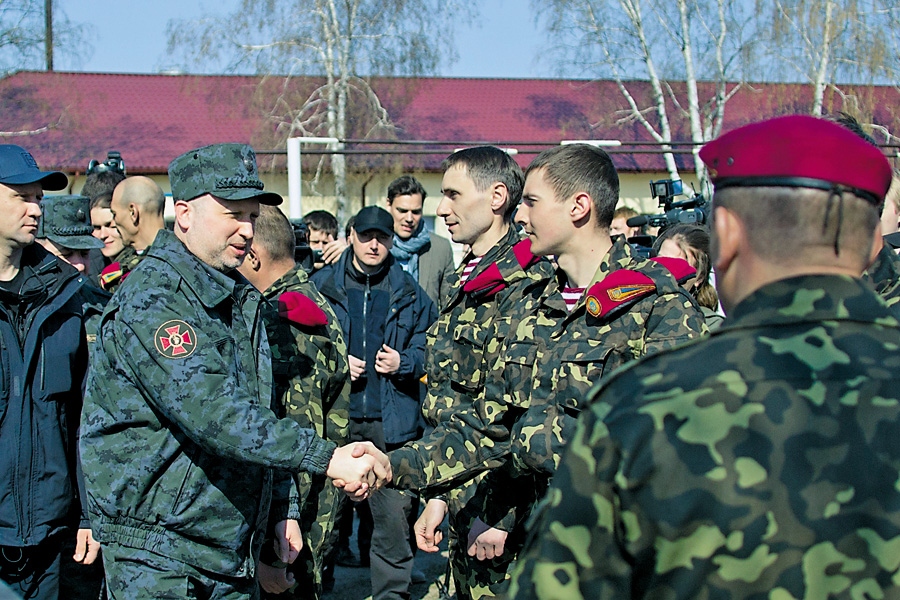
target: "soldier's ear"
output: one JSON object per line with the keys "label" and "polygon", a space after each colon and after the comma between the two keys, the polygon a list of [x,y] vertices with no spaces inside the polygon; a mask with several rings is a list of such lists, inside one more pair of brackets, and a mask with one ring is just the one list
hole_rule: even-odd
{"label": "soldier's ear", "polygon": [[501,182],[494,182],[490,187],[490,203],[492,211],[496,213],[502,213],[505,209],[509,197],[506,185]]}
{"label": "soldier's ear", "polygon": [[714,249],[713,265],[717,273],[724,273],[738,255],[745,235],[744,224],[735,213],[722,206],[715,206],[712,223],[714,240],[712,245]]}
{"label": "soldier's ear", "polygon": [[193,218],[193,207],[190,201],[178,200],[174,202],[175,222],[176,228],[186,232],[189,229]]}
{"label": "soldier's ear", "polygon": [[569,216],[573,222],[578,222],[590,217],[593,206],[593,201],[589,194],[582,192],[577,192],[572,198],[568,207]]}

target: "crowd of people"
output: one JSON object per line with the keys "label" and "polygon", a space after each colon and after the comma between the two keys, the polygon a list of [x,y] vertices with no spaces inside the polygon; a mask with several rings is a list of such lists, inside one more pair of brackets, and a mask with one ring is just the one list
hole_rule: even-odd
{"label": "crowd of people", "polygon": [[[895,597],[900,589],[896,545],[900,535],[900,312],[900,260],[881,227],[898,227],[893,170],[881,150],[853,123],[790,115],[738,128],[707,144],[700,152],[716,190],[707,224],[678,224],[661,229],[648,258],[632,244],[634,211],[620,207],[618,175],[610,157],[598,147],[576,143],[544,151],[523,171],[510,155],[490,145],[460,150],[445,158],[437,214],[465,255],[457,267],[450,244],[425,226],[425,187],[409,174],[390,183],[383,206],[365,206],[341,227],[325,210],[306,214],[311,272],[298,263],[295,228],[259,179],[254,151],[246,144],[216,144],[180,154],[168,166],[175,225],[164,223],[165,195],[154,180],[99,168],[78,195],[47,195],[68,185],[64,173],[42,171],[21,146],[0,145],[0,440],[4,445],[0,508],[0,578],[17,598],[319,598],[334,584],[335,563],[369,567],[374,600],[409,598],[416,551],[436,552],[446,533],[456,598],[713,598]],[[359,521],[357,559],[348,545],[355,506]]]}

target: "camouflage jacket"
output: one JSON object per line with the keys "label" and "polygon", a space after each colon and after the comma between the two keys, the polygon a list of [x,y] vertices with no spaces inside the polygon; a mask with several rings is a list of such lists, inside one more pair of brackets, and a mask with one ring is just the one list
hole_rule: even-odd
{"label": "camouflage jacket", "polygon": [[[447,279],[451,295],[437,320],[429,330],[426,351],[426,369],[429,390],[422,409],[426,422],[434,428],[422,438],[390,453],[395,487],[415,490],[437,485],[446,485],[458,481],[463,475],[497,465],[489,452],[486,461],[477,453],[471,439],[473,435],[489,444],[492,437],[502,437],[502,433],[483,435],[485,429],[499,424],[501,415],[482,415],[475,403],[484,390],[485,377],[509,328],[530,310],[537,293],[552,273],[550,262],[530,254],[530,244],[513,229],[484,256],[463,286],[460,281],[466,261]],[[471,460],[480,464],[474,469]]]}
{"label": "camouflage jacket", "polygon": [[900,300],[900,258],[889,244],[885,243],[871,266],[863,274],[863,279],[873,285],[876,291],[889,306],[895,306]]}
{"label": "camouflage jacket", "polygon": [[97,344],[92,355],[81,429],[81,452],[93,532],[101,543],[145,549],[212,572],[244,577],[252,577],[269,511],[273,469],[282,476],[303,470],[319,474],[325,472],[335,446],[289,419],[278,419],[274,412],[269,347],[260,319],[261,296],[240,275],[217,272],[195,258],[171,232],[161,231],[143,260],[114,295],[103,314]]}
{"label": "camouflage jacket", "polygon": [[106,305],[111,297],[110,293],[87,283],[79,290],[79,297],[81,301],[84,318],[84,322],[89,351],[93,351],[99,329],[100,320]]}
{"label": "camouflage jacket", "polygon": [[[346,346],[340,326],[332,309],[302,268],[296,267],[283,276],[264,292],[275,310],[266,311],[267,331],[271,348],[275,395],[279,401],[278,414],[292,419],[303,427],[314,430],[318,435],[339,445],[349,442],[349,372]],[[299,516],[305,544],[310,546],[314,560],[319,561],[324,544],[332,529],[335,514],[343,495],[342,491],[327,483],[325,476],[299,472],[285,497],[291,502],[300,502]],[[285,498],[284,491],[275,490],[276,499]],[[308,299],[314,306],[305,304]]]}
{"label": "camouflage jacket", "polygon": [[143,258],[146,252],[139,254],[130,246],[126,246],[116,257],[116,261],[104,268],[98,277],[100,288],[110,293],[114,293],[132,270],[134,270]]}
{"label": "camouflage jacket", "polygon": [[900,532],[900,458],[896,449],[900,428],[900,324],[875,294],[859,281],[840,276],[805,276],[774,282],[754,292],[731,311],[725,324],[705,339],[645,358],[615,373],[594,390],[547,495],[538,508],[529,545],[517,562],[509,595],[515,598],[753,598],[896,597]]}

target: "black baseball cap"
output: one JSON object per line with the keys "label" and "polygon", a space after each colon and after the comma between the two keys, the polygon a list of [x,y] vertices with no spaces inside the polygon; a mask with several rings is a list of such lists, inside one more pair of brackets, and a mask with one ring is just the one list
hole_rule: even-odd
{"label": "black baseball cap", "polygon": [[68,184],[68,177],[63,172],[45,172],[41,171],[32,155],[23,148],[17,145],[0,145],[0,184],[19,185],[28,184],[37,182],[41,183],[42,189],[53,191],[64,189]]}
{"label": "black baseball cap", "polygon": [[356,216],[352,226],[357,233],[363,233],[367,231],[376,230],[381,232],[389,236],[393,236],[393,218],[387,211],[382,208],[375,206],[369,206],[360,210]]}

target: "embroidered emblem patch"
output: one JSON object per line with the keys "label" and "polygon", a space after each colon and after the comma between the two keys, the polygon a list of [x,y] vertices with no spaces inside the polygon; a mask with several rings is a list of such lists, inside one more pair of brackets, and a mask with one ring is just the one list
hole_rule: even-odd
{"label": "embroidered emblem patch", "polygon": [[640,295],[655,290],[655,285],[650,284],[648,285],[628,285],[615,287],[608,290],[608,295],[610,299],[616,302],[623,302]]}
{"label": "embroidered emblem patch", "polygon": [[599,315],[602,309],[601,305],[599,301],[595,296],[592,295],[587,297],[585,305],[587,311],[590,315],[595,317]]}
{"label": "embroidered emblem patch", "polygon": [[196,336],[193,329],[185,322],[178,320],[172,320],[165,323],[158,328],[155,334],[154,339],[156,348],[160,354],[167,358],[184,358],[192,354],[196,346]]}

